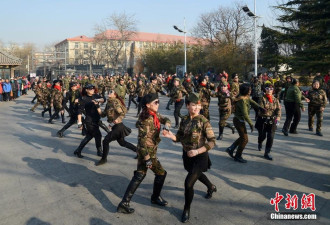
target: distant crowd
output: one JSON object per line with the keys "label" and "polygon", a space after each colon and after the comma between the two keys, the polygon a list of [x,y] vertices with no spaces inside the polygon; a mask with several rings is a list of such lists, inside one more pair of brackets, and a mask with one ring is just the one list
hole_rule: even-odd
{"label": "distant crowd", "polygon": [[28,90],[31,88],[31,85],[27,78],[23,76],[24,77],[17,77],[9,79],[0,79],[0,102],[3,102],[12,101],[18,98],[23,95],[26,95]]}

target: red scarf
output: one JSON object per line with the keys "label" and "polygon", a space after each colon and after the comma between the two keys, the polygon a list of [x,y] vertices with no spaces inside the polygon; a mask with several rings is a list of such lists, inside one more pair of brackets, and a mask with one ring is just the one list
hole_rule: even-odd
{"label": "red scarf", "polygon": [[61,86],[59,86],[55,85],[54,88],[61,92]]}
{"label": "red scarf", "polygon": [[192,80],[188,79],[187,78],[187,82],[190,82]]}
{"label": "red scarf", "polygon": [[273,100],[272,95],[266,94],[266,97],[270,103],[273,103]]}
{"label": "red scarf", "polygon": [[206,84],[202,83],[200,83],[201,86],[206,87]]}
{"label": "red scarf", "polygon": [[158,118],[156,113],[150,110],[148,111],[151,116],[153,116],[154,121],[154,125],[158,130],[159,132],[160,130],[160,122]]}

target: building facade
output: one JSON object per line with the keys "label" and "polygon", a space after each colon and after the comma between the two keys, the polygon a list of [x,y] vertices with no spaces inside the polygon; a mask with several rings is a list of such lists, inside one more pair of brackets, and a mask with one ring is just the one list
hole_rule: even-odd
{"label": "building facade", "polygon": [[[184,43],[184,36],[160,34],[155,33],[135,32],[128,35],[115,30],[108,30],[99,34],[92,38],[83,35],[71,38],[68,38],[60,42],[55,45],[55,52],[65,52],[65,56],[67,65],[90,65],[91,70],[93,66],[103,66],[107,69],[110,69],[118,71],[126,71],[130,68],[133,70],[135,64],[145,50],[162,47],[166,48],[172,45],[175,45],[179,43]],[[195,38],[187,37],[186,40],[187,45],[191,45],[198,44],[198,42]]]}

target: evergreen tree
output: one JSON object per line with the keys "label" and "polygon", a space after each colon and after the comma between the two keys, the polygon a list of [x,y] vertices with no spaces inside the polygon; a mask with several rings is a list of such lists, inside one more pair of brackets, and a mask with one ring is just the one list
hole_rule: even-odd
{"label": "evergreen tree", "polygon": [[291,54],[287,55],[286,60],[290,67],[292,67],[293,71],[300,72],[308,72],[325,71],[329,69],[330,61],[330,0],[291,0],[284,4],[278,6],[277,8],[285,13],[278,18],[278,20],[285,25],[280,27],[279,43],[291,45]]}
{"label": "evergreen tree", "polygon": [[259,53],[261,57],[262,63],[264,67],[269,68],[275,67],[275,71],[278,71],[279,67],[280,62],[281,64],[281,59],[278,42],[278,32],[269,28],[268,28],[263,25],[261,35],[261,45],[259,49]]}

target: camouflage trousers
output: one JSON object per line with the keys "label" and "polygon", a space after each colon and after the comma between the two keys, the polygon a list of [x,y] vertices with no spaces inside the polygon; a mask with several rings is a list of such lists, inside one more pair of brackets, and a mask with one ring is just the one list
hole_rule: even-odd
{"label": "camouflage trousers", "polygon": [[209,120],[210,120],[209,111],[209,104],[204,104],[203,103],[202,108],[200,112],[200,114],[207,118]]}
{"label": "camouflage trousers", "polygon": [[227,124],[227,122],[226,122],[228,118],[229,118],[231,114],[230,115],[230,111],[225,111],[221,109],[219,109],[219,126],[221,127],[225,127]]}
{"label": "camouflage trousers", "polygon": [[308,124],[309,128],[313,128],[314,122],[314,116],[316,113],[317,121],[317,126],[316,131],[319,132],[321,131],[323,118],[323,112],[320,110],[321,106],[313,106],[309,104],[308,107]]}
{"label": "camouflage trousers", "polygon": [[37,100],[37,101],[31,109],[31,111],[33,111],[41,104],[45,110],[46,107],[47,109],[47,102],[43,101],[41,101]]}
{"label": "camouflage trousers", "polygon": [[[152,163],[152,167],[151,169],[154,173],[156,175],[164,175],[166,172],[159,161],[158,158],[151,158]],[[139,156],[137,166],[137,171],[139,172],[143,172],[141,173],[146,174],[148,169],[146,166],[145,161],[141,156]]]}

